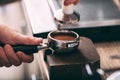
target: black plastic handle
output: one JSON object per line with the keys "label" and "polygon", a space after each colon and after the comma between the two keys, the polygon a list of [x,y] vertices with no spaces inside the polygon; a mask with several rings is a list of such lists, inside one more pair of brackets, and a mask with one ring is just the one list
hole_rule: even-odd
{"label": "black plastic handle", "polygon": [[[32,54],[38,52],[38,48],[37,47],[39,46],[35,45],[12,45],[12,47],[15,52],[20,51],[24,52],[26,54]],[[0,46],[4,47],[4,44],[0,44]]]}
{"label": "black plastic handle", "polygon": [[38,49],[36,45],[16,45],[12,46],[15,52],[20,51],[24,52],[26,54],[32,54],[38,52]]}

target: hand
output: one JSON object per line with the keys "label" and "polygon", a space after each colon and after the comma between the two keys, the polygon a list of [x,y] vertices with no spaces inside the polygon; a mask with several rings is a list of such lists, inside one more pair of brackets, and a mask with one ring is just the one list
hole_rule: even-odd
{"label": "hand", "polygon": [[34,58],[33,55],[27,55],[24,53],[20,51],[19,51],[15,53],[12,48],[11,45],[19,44],[32,45],[37,45],[42,42],[42,39],[40,38],[36,38],[23,35],[17,32],[16,31],[5,26],[0,26],[0,43],[4,43],[6,45],[3,47],[0,46],[0,64],[1,68],[3,66],[9,67],[13,65],[18,66],[23,62],[28,62],[28,63],[33,61]]}
{"label": "hand", "polygon": [[66,6],[72,4],[76,5],[77,4],[81,1],[79,0],[65,0],[64,5]]}

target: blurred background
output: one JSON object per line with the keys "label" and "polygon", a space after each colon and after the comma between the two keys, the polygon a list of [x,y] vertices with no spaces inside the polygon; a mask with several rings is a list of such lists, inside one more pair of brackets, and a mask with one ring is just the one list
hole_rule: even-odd
{"label": "blurred background", "polygon": [[[116,41],[117,40],[120,39],[119,32],[120,34],[120,0],[81,0],[79,4],[75,7],[75,9],[81,16],[81,18],[78,26],[74,27],[72,26],[65,28],[64,26],[63,29],[68,29],[73,30],[79,33],[80,35],[89,37],[90,38],[95,41],[98,40],[98,41],[107,40],[112,40],[114,37]],[[53,19],[52,10],[49,5],[47,1],[48,0],[22,0],[22,1],[11,3],[5,5],[1,5],[0,8],[0,24],[4,24],[15,29],[21,33],[29,36],[44,37],[46,38],[47,32],[51,31],[52,30],[56,30],[57,28],[57,26]],[[28,64],[29,63],[24,63],[20,66],[17,67],[13,66],[9,68],[4,67],[0,67],[0,80],[29,80],[33,79],[34,80],[39,79],[37,80],[42,80],[40,67],[39,66],[39,61],[38,54],[34,54],[35,57],[33,62]],[[119,44],[120,44],[119,42],[111,44],[107,43],[106,42],[107,45],[103,44],[105,43],[100,44],[102,43],[95,44],[96,47],[99,52],[108,53],[113,52],[111,48],[113,48],[115,44],[117,44],[116,48],[118,49],[120,48]],[[56,10],[61,8],[61,0],[52,0],[55,6]],[[101,49],[103,48],[108,50],[108,45],[110,48],[111,49],[107,52],[108,51]],[[103,67],[107,68],[108,67],[106,63]],[[115,50],[118,51],[118,52],[114,52],[118,54],[119,51],[120,50]],[[102,57],[105,59],[106,56]],[[111,47],[109,46],[114,45]],[[116,66],[119,67],[120,65]]]}

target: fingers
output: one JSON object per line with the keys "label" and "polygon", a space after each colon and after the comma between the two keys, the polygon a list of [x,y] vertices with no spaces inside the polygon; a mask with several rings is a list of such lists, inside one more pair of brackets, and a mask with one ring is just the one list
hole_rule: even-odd
{"label": "fingers", "polygon": [[65,6],[67,6],[71,4],[75,4],[74,5],[78,4],[80,0],[65,0],[64,3]]}
{"label": "fingers", "polygon": [[[42,42],[42,38],[37,38],[26,36],[22,34],[18,33],[17,32],[6,27],[2,27],[4,28],[0,31],[0,40],[1,38],[0,42],[4,43],[3,44],[8,44],[6,45],[4,47],[0,47],[0,64],[1,68],[3,66],[10,67],[12,65],[18,66],[19,65],[23,62],[32,62],[33,60],[33,55],[29,56],[24,54],[23,52],[19,52],[15,53],[12,48],[13,47],[9,46],[12,45],[20,44],[31,45],[38,45]],[[9,44],[11,44],[9,45],[7,45]]]}
{"label": "fingers", "polygon": [[0,67],[4,66],[9,67],[13,65],[18,66],[22,63],[21,62],[20,60],[15,53],[10,45],[8,45],[8,44],[3,47],[5,48],[0,47]]}
{"label": "fingers", "polygon": [[0,48],[0,65],[3,66],[10,67],[12,65],[7,58],[6,54],[5,53],[3,48],[1,46]]}
{"label": "fingers", "polygon": [[65,0],[64,3],[65,6],[67,6],[71,4],[74,4],[72,3],[76,1],[74,0]]}
{"label": "fingers", "polygon": [[42,38],[38,38],[26,36],[22,34],[18,33],[15,33],[13,37],[13,39],[15,43],[16,44],[20,44],[33,45],[37,45],[42,42]]}
{"label": "fingers", "polygon": [[19,66],[21,63],[20,59],[18,58],[16,54],[13,50],[11,46],[7,44],[8,45],[5,45],[4,49],[7,57],[10,63],[16,66]]}
{"label": "fingers", "polygon": [[15,53],[10,45],[6,44],[3,49],[1,46],[0,49],[0,67],[4,66],[9,67],[13,65],[18,66],[23,62],[25,62],[29,63],[33,61],[34,60],[34,56],[32,55],[27,55],[24,53],[20,51],[19,51],[16,53]]}
{"label": "fingers", "polygon": [[29,63],[33,61],[34,59],[33,55],[27,55],[20,51],[19,51],[16,53],[19,58],[22,62],[26,62]]}
{"label": "fingers", "polygon": [[25,62],[29,63],[33,61],[34,59],[33,55],[24,55],[26,54],[20,51],[16,53],[15,53],[10,45],[6,44],[3,49],[1,46],[0,49],[0,67],[4,66],[9,67],[13,65],[18,66],[23,62]]}
{"label": "fingers", "polygon": [[3,66],[1,59],[0,60],[0,67],[4,67]]}
{"label": "fingers", "polygon": [[37,45],[42,42],[42,38],[38,38],[27,36],[15,31],[15,30],[12,29],[6,26],[2,26],[1,28],[0,26],[0,42],[1,42],[5,44],[9,44],[13,45],[18,44],[22,44],[33,45]]}
{"label": "fingers", "polygon": [[81,0],[76,0],[74,3],[74,5],[78,4],[80,1]]}

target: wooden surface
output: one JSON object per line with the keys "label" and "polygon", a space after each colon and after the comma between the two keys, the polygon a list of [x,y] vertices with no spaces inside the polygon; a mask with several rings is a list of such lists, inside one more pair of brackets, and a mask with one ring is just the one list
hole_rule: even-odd
{"label": "wooden surface", "polygon": [[97,43],[95,44],[96,48],[99,53],[101,62],[101,67],[104,69],[109,69],[120,68],[120,42],[118,41],[114,42]]}
{"label": "wooden surface", "polygon": [[116,71],[116,70],[120,70],[120,41],[113,41],[111,42],[107,42],[95,43],[96,48],[100,56],[100,62],[101,68],[105,70],[106,72],[106,76],[110,76],[108,75],[110,74]]}

